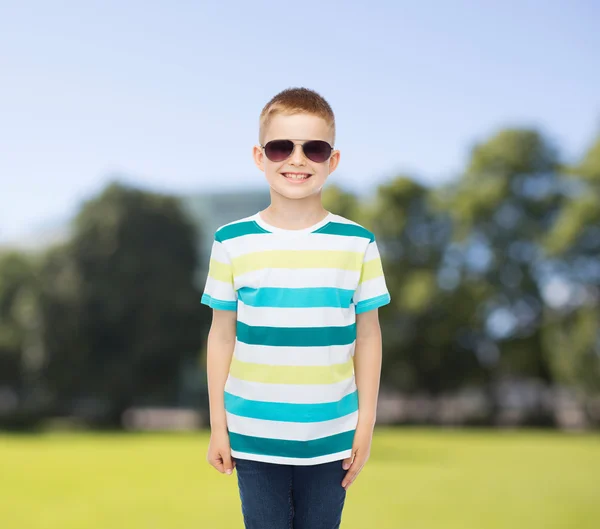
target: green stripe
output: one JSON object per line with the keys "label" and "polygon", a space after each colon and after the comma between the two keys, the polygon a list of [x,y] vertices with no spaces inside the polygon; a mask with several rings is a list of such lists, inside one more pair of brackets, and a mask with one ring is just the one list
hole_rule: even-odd
{"label": "green stripe", "polygon": [[285,440],[249,436],[231,432],[229,432],[229,436],[231,449],[240,452],[273,456],[299,458],[312,458],[340,452],[352,449],[354,434],[355,430],[351,430],[339,434],[307,441]]}
{"label": "green stripe", "polygon": [[254,221],[246,221],[244,222],[240,222],[228,225],[221,228],[215,233],[215,239],[219,242],[250,234],[271,233],[261,227]]}
{"label": "green stripe", "polygon": [[237,339],[242,342],[255,345],[274,346],[297,346],[302,347],[344,345],[351,344],[356,338],[356,327],[354,323],[348,326],[326,327],[282,327],[250,326],[238,320],[237,325]]}
{"label": "green stripe", "polygon": [[374,234],[368,230],[361,226],[351,224],[331,222],[311,233],[320,233],[333,235],[348,236],[360,237],[369,239],[371,242],[375,240]]}

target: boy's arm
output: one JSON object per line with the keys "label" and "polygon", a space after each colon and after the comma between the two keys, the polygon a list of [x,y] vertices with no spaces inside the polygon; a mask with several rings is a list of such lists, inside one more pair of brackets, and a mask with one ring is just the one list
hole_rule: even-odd
{"label": "boy's arm", "polygon": [[358,391],[359,405],[359,426],[373,429],[376,419],[376,413],[380,381],[382,357],[382,340],[377,308],[367,312],[356,314],[357,333],[354,360],[355,379]]}
{"label": "boy's arm", "polygon": [[354,359],[354,368],[359,402],[358,423],[353,442],[352,455],[344,460],[343,469],[349,469],[341,485],[346,489],[350,486],[369,458],[373,430],[375,423],[380,380],[382,357],[382,343],[381,332],[378,315],[378,309],[373,309],[356,315],[356,341]]}
{"label": "boy's arm", "polygon": [[235,344],[237,311],[213,309],[212,323],[208,334],[207,349],[207,375],[209,402],[211,434],[211,440],[207,458],[210,464],[222,472],[230,473],[233,467],[231,459],[224,402],[224,388],[228,375]]}

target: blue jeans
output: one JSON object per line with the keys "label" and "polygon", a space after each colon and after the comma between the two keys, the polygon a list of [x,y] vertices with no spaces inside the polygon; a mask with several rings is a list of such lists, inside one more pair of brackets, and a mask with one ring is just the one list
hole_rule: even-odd
{"label": "blue jeans", "polygon": [[306,466],[268,463],[236,458],[236,468],[244,521],[246,529],[338,529],[340,524],[346,493],[341,483],[347,471],[342,468],[342,460]]}

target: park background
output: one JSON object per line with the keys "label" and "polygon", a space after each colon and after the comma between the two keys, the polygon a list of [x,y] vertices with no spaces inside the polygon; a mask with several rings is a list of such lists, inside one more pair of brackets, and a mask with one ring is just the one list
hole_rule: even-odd
{"label": "park background", "polygon": [[380,310],[384,345],[381,394],[371,459],[350,490],[342,528],[592,528],[600,518],[597,493],[600,458],[600,73],[600,7],[593,1],[558,2],[308,2],[290,5],[271,1],[207,3],[174,2],[0,2],[0,362],[0,526],[15,529],[225,528],[242,527],[235,477],[218,475],[205,461],[208,440],[205,350],[211,310],[200,304],[214,229],[269,204],[268,186],[251,160],[261,108],[277,92],[294,85],[314,89],[327,99],[335,111],[341,162],[324,189],[325,207],[369,227],[377,237],[392,303]]}

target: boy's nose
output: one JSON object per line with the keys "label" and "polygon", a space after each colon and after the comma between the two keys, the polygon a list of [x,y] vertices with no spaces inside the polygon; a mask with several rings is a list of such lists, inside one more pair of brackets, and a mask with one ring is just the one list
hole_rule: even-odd
{"label": "boy's nose", "polygon": [[302,145],[300,144],[295,144],[294,149],[290,158],[290,161],[296,164],[303,164],[305,160],[304,151],[303,153]]}

